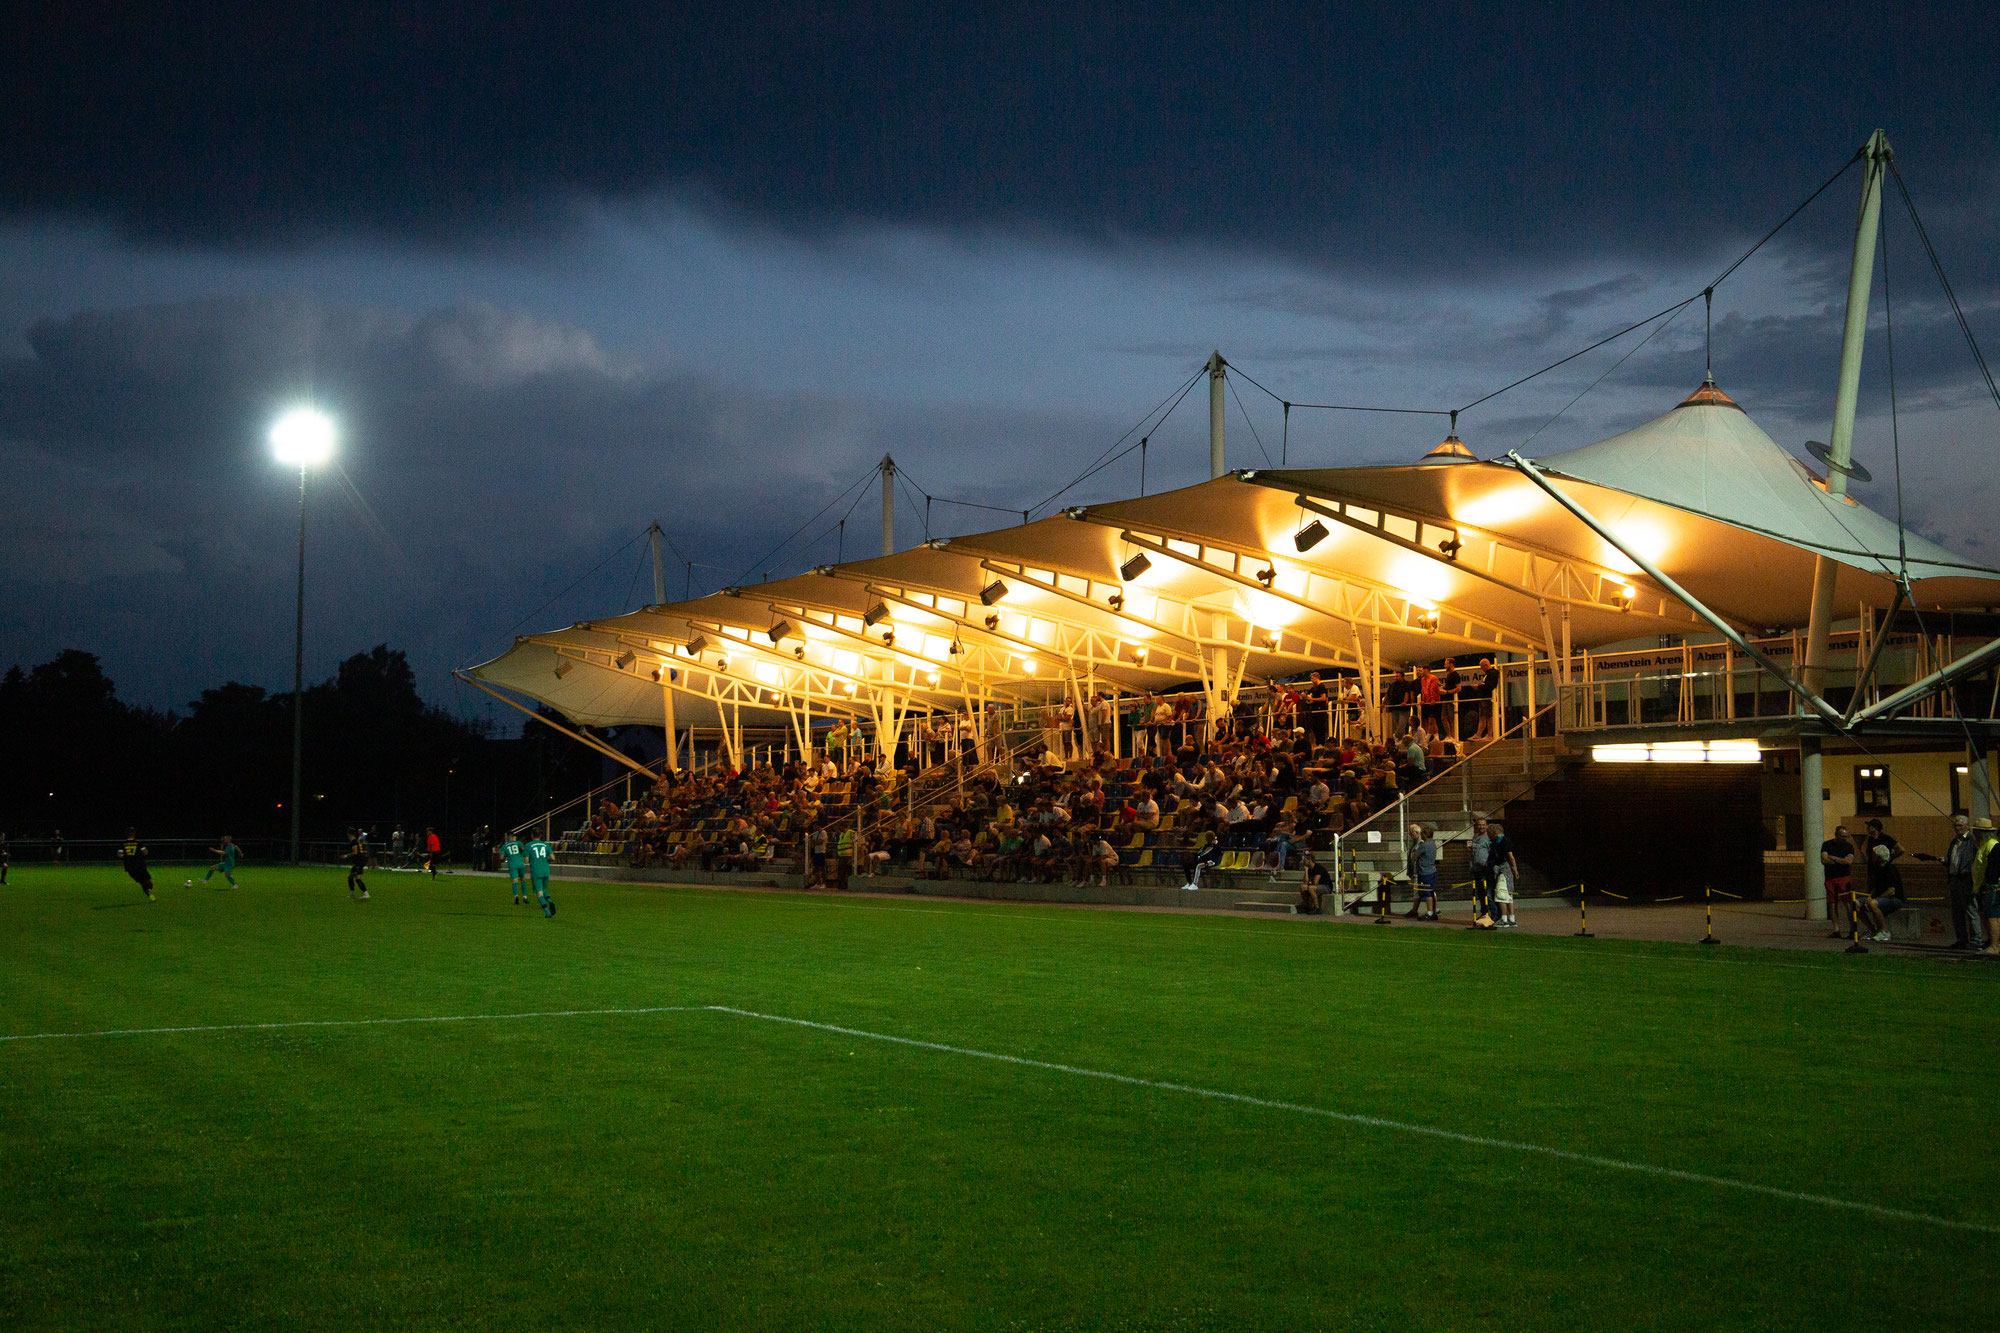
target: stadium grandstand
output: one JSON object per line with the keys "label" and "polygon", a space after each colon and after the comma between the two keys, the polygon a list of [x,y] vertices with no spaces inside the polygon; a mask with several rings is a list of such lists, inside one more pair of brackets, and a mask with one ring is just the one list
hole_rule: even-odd
{"label": "stadium grandstand", "polygon": [[[1094,880],[1097,842],[1110,842],[1121,878],[1172,888],[1211,841],[1223,842],[1222,874],[1294,877],[1306,852],[1331,856],[1346,889],[1359,891],[1400,870],[1411,825],[1434,827],[1448,861],[1479,815],[1513,811],[1547,882],[1590,873],[1593,820],[1613,819],[1655,841],[1696,819],[1691,845],[1651,859],[1676,880],[1796,894],[1815,917],[1828,911],[1817,849],[1838,819],[1874,816],[1912,847],[1947,841],[1953,813],[1990,814],[2000,574],[1917,536],[1848,496],[1859,357],[1874,234],[1863,210],[1832,441],[1795,457],[1710,378],[1662,415],[1613,437],[1557,455],[1478,458],[1456,432],[1408,466],[1227,470],[1223,460],[1224,358],[1208,362],[1212,479],[1181,490],[1065,509],[1032,522],[895,549],[892,460],[883,459],[884,554],[525,637],[461,677],[537,717],[541,703],[627,772],[603,792],[539,819],[570,864],[810,875],[815,835],[831,829],[849,872],[970,875],[1033,883]],[[641,765],[582,729],[640,725],[672,737],[659,764]],[[1873,199],[1888,152],[1879,135],[1864,151]]]}

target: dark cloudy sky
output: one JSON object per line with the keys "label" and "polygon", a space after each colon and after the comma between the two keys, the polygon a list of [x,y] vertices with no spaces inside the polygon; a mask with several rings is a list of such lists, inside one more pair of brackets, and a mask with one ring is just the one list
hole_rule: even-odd
{"label": "dark cloudy sky", "polygon": [[[1701,287],[1883,126],[1990,361],[2000,355],[2000,30],[1992,6],[1152,6],[1129,20],[1078,18],[1084,7],[764,6],[582,5],[493,19],[472,5],[27,6],[9,17],[0,76],[0,668],[75,646],[101,653],[126,697],[170,707],[225,677],[288,686],[296,481],[271,463],[261,436],[275,411],[310,395],[342,421],[341,467],[312,482],[308,673],[382,640],[409,649],[432,698],[484,712],[446,673],[504,649],[512,631],[621,611],[651,596],[631,539],[657,517],[695,567],[695,590],[833,559],[845,500],[767,564],[763,554],[890,451],[929,492],[1018,509],[1046,498],[1193,371],[1212,347],[1288,398],[1458,406]],[[1717,377],[1782,444],[1825,437],[1858,179],[1851,173],[1716,293]],[[1991,534],[1999,421],[1893,193],[1887,217],[1907,502],[1914,524],[1964,551]],[[1545,428],[1635,337],[1468,413],[1461,432],[1478,453],[1571,448],[1666,410],[1702,378],[1699,304]],[[1318,465],[1412,458],[1442,433],[1430,418],[1293,414],[1290,460]],[[1149,489],[1205,476],[1205,414],[1189,403],[1149,448]],[[1890,455],[1879,288],[1858,454],[1885,477]],[[1239,384],[1257,438],[1231,402],[1230,460],[1254,464],[1283,448],[1276,405]],[[1099,499],[1137,489],[1136,456],[1065,497]],[[873,498],[852,510],[846,554],[878,546]],[[990,527],[998,514],[934,506],[934,532]],[[920,536],[920,514],[905,504],[898,536]]]}

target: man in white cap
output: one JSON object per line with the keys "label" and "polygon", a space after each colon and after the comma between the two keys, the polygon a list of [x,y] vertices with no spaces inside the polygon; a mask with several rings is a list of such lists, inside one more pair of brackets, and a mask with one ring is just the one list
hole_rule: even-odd
{"label": "man in white cap", "polygon": [[1991,819],[1981,819],[1984,831],[1975,830],[1973,823],[1965,814],[1953,817],[1954,836],[1943,858],[1946,873],[1948,901],[1954,935],[1953,949],[1968,950],[1983,947],[1985,942],[1983,924],[1975,900],[1973,869],[1982,838],[1990,835]]}

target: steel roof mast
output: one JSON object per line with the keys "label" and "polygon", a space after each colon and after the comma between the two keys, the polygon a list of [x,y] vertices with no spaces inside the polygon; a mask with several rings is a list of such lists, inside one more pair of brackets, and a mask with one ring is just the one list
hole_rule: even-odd
{"label": "steel roof mast", "polygon": [[[1879,224],[1882,182],[1893,155],[1884,130],[1876,129],[1862,149],[1864,179],[1851,266],[1834,413],[1828,442],[1826,491],[1834,497],[1845,495],[1852,456],[1853,432]],[[1824,868],[1817,857],[1825,836],[1823,799],[1824,776],[1821,746],[1817,737],[1800,737],[1804,885],[1808,919],[1824,919],[1827,915]],[[1823,695],[1838,564],[1822,553],[1816,559],[1802,682],[1811,693]]]}

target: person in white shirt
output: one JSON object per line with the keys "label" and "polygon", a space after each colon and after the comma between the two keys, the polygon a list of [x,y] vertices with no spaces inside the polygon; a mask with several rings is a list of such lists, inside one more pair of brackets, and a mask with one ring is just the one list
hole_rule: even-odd
{"label": "person in white shirt", "polygon": [[1137,816],[1135,823],[1140,829],[1155,830],[1159,827],[1161,815],[1157,801],[1149,793],[1145,793],[1135,808]]}
{"label": "person in white shirt", "polygon": [[1242,798],[1238,795],[1227,808],[1226,818],[1231,825],[1243,823],[1250,818],[1250,811]]}
{"label": "person in white shirt", "polygon": [[1109,873],[1117,868],[1119,861],[1118,855],[1107,840],[1099,837],[1091,850],[1091,861],[1095,866],[1099,875],[1098,886],[1103,887],[1107,885]]}

